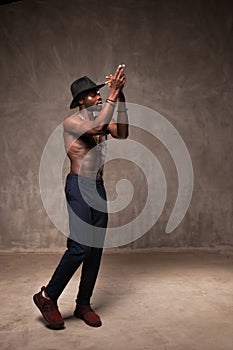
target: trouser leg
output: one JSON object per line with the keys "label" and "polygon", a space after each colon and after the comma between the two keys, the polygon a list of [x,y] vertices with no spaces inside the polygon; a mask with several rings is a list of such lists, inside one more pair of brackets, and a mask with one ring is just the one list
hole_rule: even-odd
{"label": "trouser leg", "polygon": [[68,175],[65,189],[68,207],[70,230],[70,238],[67,239],[67,249],[63,256],[46,288],[46,291],[49,297],[54,300],[57,300],[68,283],[73,275],[89,253],[91,248],[88,246],[77,241],[78,236],[83,234],[85,234],[81,231],[85,229],[85,225],[75,225],[74,218],[76,217],[80,218],[83,223],[87,222],[91,222],[91,209],[82,197],[79,188],[77,178],[73,176]]}
{"label": "trouser leg", "polygon": [[78,293],[76,302],[81,305],[90,305],[90,300],[93,293],[94,288],[98,274],[101,260],[102,252],[102,248],[94,248],[92,247],[87,257],[84,261],[83,263],[81,277],[79,287],[79,291]]}
{"label": "trouser leg", "polygon": [[[83,265],[78,296],[77,299],[80,304],[87,305],[90,303],[90,299],[92,295],[99,269],[102,253],[102,249],[104,242],[105,231],[108,219],[107,210],[100,212],[98,210],[91,208],[83,198],[79,190],[77,179],[73,176],[69,176],[69,180],[66,185],[66,196],[67,198],[70,223],[70,237],[67,241],[67,250],[63,256],[52,277],[46,288],[46,292],[51,299],[57,300],[73,275],[83,261]],[[101,197],[106,201],[106,194],[103,184],[98,184],[98,191]],[[97,242],[97,248],[93,247],[86,245],[86,240],[83,238],[89,235],[88,242],[94,241]],[[99,227],[103,228],[100,235],[91,232],[93,227]],[[78,216],[83,222],[76,221]],[[87,191],[90,192],[90,187],[88,183]],[[76,240],[81,238],[81,244]],[[89,228],[84,224],[89,223]]]}
{"label": "trouser leg", "polygon": [[[96,237],[99,233],[98,231],[95,235],[95,239],[98,244],[101,248],[92,247],[89,253],[85,259],[83,263],[78,295],[77,296],[76,303],[82,305],[90,305],[90,301],[98,274],[101,260],[104,242],[104,238],[108,220],[107,207],[104,213],[92,208],[91,210],[92,214],[92,222],[95,227],[100,227],[103,229],[100,237]],[[106,200],[106,194],[103,185],[98,186],[98,191],[101,197]]]}
{"label": "trouser leg", "polygon": [[64,254],[51,279],[46,287],[46,292],[51,299],[57,300],[68,283],[73,275],[76,271],[85,258],[90,252],[91,248],[74,241],[68,238],[67,243],[67,250]]}

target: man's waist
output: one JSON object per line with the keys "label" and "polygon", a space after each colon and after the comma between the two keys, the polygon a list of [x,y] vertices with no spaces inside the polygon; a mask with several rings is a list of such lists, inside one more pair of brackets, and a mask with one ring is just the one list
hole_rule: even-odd
{"label": "man's waist", "polygon": [[79,181],[88,183],[88,182],[92,184],[95,183],[102,183],[104,182],[102,176],[103,175],[98,174],[94,177],[93,175],[93,177],[84,175],[79,173],[75,173],[71,171],[67,176],[67,179],[73,177],[78,179]]}

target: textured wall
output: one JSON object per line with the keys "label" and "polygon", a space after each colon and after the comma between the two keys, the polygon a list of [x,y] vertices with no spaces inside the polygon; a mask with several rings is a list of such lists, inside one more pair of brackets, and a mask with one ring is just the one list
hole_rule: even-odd
{"label": "textured wall", "polygon": [[[157,224],[140,239],[132,244],[132,248],[147,247],[191,247],[233,245],[232,224],[232,175],[233,171],[232,156],[232,62],[232,26],[233,18],[231,1],[184,1],[151,0],[100,1],[31,0],[0,6],[1,40],[0,69],[1,73],[0,95],[1,149],[1,227],[1,250],[56,250],[64,245],[65,239],[52,224],[46,214],[40,198],[38,176],[41,154],[49,136],[68,113],[71,98],[69,88],[71,82],[84,74],[99,82],[121,62],[127,63],[127,85],[125,91],[129,102],[144,105],[158,111],[176,127],[186,144],[192,159],[195,179],[193,197],[188,211],[183,221],[171,235],[166,235],[164,231],[177,195],[177,175],[173,162],[165,148],[157,140],[135,130],[131,130],[131,138],[139,140],[155,153],[164,169],[168,187],[166,206]],[[126,174],[136,185],[135,199],[124,215],[111,216],[110,225],[116,225],[135,215],[145,197],[142,184],[143,176],[134,166],[120,161],[108,165],[106,169],[106,179],[109,195],[113,193],[114,180]]]}

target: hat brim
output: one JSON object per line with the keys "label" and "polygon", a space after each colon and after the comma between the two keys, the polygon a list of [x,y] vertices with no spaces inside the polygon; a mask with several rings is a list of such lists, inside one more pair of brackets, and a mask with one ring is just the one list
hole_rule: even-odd
{"label": "hat brim", "polygon": [[106,84],[104,83],[102,84],[96,85],[96,87],[84,90],[80,93],[74,97],[70,105],[70,109],[76,108],[78,105],[78,98],[80,94],[86,92],[90,91],[94,89],[98,89],[97,90],[105,86]]}

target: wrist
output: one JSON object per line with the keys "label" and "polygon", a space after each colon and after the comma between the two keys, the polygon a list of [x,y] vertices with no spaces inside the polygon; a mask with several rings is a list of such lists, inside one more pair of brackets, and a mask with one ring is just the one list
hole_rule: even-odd
{"label": "wrist", "polygon": [[116,101],[115,101],[111,99],[107,98],[106,101],[106,103],[110,104],[114,109],[116,105]]}
{"label": "wrist", "polygon": [[117,98],[119,102],[125,102],[125,96],[122,90],[119,92],[119,93]]}
{"label": "wrist", "polygon": [[118,92],[114,91],[111,91],[109,94],[108,99],[116,102],[118,96]]}

